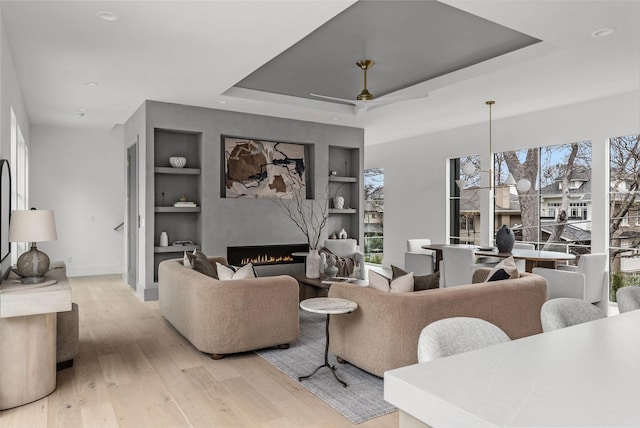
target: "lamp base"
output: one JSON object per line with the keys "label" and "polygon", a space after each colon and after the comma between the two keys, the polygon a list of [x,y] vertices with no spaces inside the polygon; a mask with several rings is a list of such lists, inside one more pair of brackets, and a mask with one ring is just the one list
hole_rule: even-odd
{"label": "lamp base", "polygon": [[46,279],[43,275],[39,277],[24,277],[20,280],[22,284],[36,284],[41,283],[46,281]]}
{"label": "lamp base", "polygon": [[13,271],[22,278],[20,283],[27,284],[37,284],[45,281],[44,274],[49,270],[50,262],[49,258],[45,253],[38,250],[34,242],[30,250],[22,254],[17,261],[16,267]]}

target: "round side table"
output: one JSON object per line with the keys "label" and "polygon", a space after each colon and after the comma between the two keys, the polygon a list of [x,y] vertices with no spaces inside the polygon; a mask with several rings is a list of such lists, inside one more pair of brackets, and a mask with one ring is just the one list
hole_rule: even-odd
{"label": "round side table", "polygon": [[320,368],[325,367],[329,368],[338,382],[340,382],[345,388],[347,384],[339,378],[336,373],[336,367],[329,364],[328,359],[328,353],[330,337],[329,336],[329,326],[330,316],[334,314],[346,314],[355,311],[358,307],[357,303],[347,299],[323,297],[304,300],[300,302],[300,308],[306,311],[314,313],[326,314],[326,339],[324,355],[324,363],[315,369],[311,374],[304,376],[298,378],[299,382],[314,375]]}

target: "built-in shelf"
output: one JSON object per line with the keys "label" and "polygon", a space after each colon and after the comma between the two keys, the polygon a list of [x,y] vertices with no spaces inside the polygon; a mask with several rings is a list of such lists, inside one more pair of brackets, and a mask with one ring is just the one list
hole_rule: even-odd
{"label": "built-in shelf", "polygon": [[199,247],[198,245],[177,245],[175,246],[164,246],[162,247],[158,246],[154,247],[154,252],[157,253],[169,253],[176,252],[180,253],[185,251],[189,251],[190,252]]}
{"label": "built-in shelf", "polygon": [[353,208],[343,209],[338,209],[333,208],[329,209],[329,211],[330,214],[355,214],[357,213],[357,209]]}
{"label": "built-in shelf", "polygon": [[333,182],[354,183],[358,181],[357,177],[353,177],[333,176],[329,176],[329,182]]}
{"label": "built-in shelf", "polygon": [[202,172],[200,168],[184,168],[162,167],[155,167],[154,172],[158,174],[165,174],[188,175],[198,175]]}
{"label": "built-in shelf", "polygon": [[196,213],[201,211],[201,207],[155,207],[155,212],[158,213],[186,213],[191,212]]}

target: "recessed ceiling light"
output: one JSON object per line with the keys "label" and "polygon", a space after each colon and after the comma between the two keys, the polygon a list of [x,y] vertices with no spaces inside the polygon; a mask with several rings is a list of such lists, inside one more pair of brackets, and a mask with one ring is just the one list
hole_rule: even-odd
{"label": "recessed ceiling light", "polygon": [[82,84],[86,86],[93,87],[98,86],[98,83],[94,81],[83,81]]}
{"label": "recessed ceiling light", "polygon": [[87,112],[87,109],[85,108],[77,108],[75,112],[75,114],[81,117],[84,117]]}
{"label": "recessed ceiling light", "polygon": [[101,19],[106,21],[113,22],[120,20],[120,16],[112,12],[106,11],[100,11],[96,13],[96,16]]}
{"label": "recessed ceiling light", "polygon": [[222,100],[218,100],[217,102],[222,105],[227,104],[227,101]]}
{"label": "recessed ceiling light", "polygon": [[605,28],[601,28],[596,30],[591,33],[591,37],[598,38],[600,38],[608,36],[614,33],[616,29],[607,27]]}
{"label": "recessed ceiling light", "polygon": [[338,117],[332,117],[330,118],[334,121],[338,121],[341,119]]}

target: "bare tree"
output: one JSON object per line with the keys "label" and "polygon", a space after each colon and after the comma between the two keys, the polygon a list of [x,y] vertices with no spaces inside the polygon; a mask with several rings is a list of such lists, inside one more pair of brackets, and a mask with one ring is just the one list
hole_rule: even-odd
{"label": "bare tree", "polygon": [[539,156],[539,151],[537,148],[527,149],[523,162],[521,162],[516,151],[504,152],[503,158],[507,165],[509,172],[511,172],[516,180],[527,179],[531,184],[530,189],[525,192],[518,192],[518,197],[521,211],[522,227],[522,237],[524,241],[537,242],[538,238],[539,206],[538,202],[536,184],[538,172]]}

